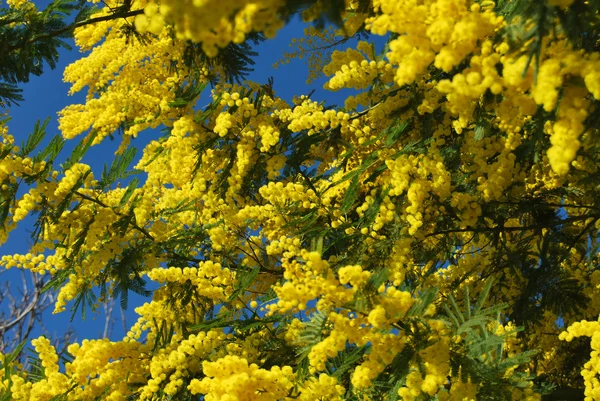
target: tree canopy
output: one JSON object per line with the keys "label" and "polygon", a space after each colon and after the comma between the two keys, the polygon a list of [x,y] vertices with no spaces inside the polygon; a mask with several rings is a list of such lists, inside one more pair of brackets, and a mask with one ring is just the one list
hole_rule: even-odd
{"label": "tree canopy", "polygon": [[[30,341],[35,349],[24,366],[16,361],[22,347],[1,357],[4,373],[0,393],[4,400],[289,400],[461,400],[600,400],[600,276],[598,236],[600,225],[600,2],[589,0],[203,0],[109,0],[89,9],[85,3],[66,3],[77,16],[72,23],[62,14],[53,25],[26,0],[10,0],[0,16],[1,51],[11,56],[0,60],[1,95],[8,104],[18,100],[17,85],[55,61],[57,48],[71,32],[84,55],[63,72],[73,92],[87,90],[86,103],[69,105],[59,113],[60,135],[40,147],[45,127],[39,123],[28,140],[18,147],[3,121],[0,154],[0,242],[29,215],[36,216],[29,253],[2,256],[0,265],[53,276],[45,290],[58,291],[55,312],[85,313],[107,298],[117,298],[126,309],[131,291],[149,298],[134,309],[139,317],[122,341],[91,339],[72,344],[60,355],[45,336]],[[296,54],[308,55],[313,74],[326,74],[328,91],[353,90],[341,106],[329,105],[301,92],[291,103],[278,97],[275,83],[244,81],[256,55],[251,43],[270,39],[297,13],[311,25]],[[93,171],[84,159],[89,149],[114,135],[122,140],[117,156],[101,171]],[[164,135],[145,146],[136,160],[135,138],[159,127]],[[54,162],[65,141],[79,139],[79,145],[63,164]],[[359,44],[329,52],[355,35]],[[387,42],[379,53],[373,43],[377,35]]]}

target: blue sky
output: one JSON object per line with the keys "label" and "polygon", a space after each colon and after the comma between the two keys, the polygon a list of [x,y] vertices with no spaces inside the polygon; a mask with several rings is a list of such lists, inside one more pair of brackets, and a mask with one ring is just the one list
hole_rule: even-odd
{"label": "blue sky", "polygon": [[[69,84],[62,82],[62,74],[65,67],[82,56],[75,48],[71,51],[61,50],[60,58],[56,69],[46,68],[43,75],[39,77],[32,76],[30,82],[21,86],[25,100],[21,102],[19,107],[13,106],[9,111],[12,119],[9,125],[10,132],[18,142],[24,140],[31,131],[36,120],[51,117],[47,132],[47,140],[59,133],[56,113],[66,106],[73,103],[83,103],[85,99],[85,90],[72,96],[68,96]],[[296,19],[278,33],[275,39],[263,42],[255,49],[260,53],[256,60],[255,71],[249,75],[248,79],[261,83],[266,83],[269,77],[274,76],[274,88],[277,95],[289,101],[293,95],[307,94],[315,89],[313,100],[326,100],[328,104],[343,104],[343,100],[350,92],[343,91],[334,93],[326,91],[321,87],[327,79],[322,78],[310,85],[305,84],[308,73],[304,60],[297,60],[273,70],[272,65],[281,58],[284,50],[289,51],[292,38],[303,36],[305,25]],[[94,172],[98,176],[105,162],[110,162],[115,151],[119,144],[119,139],[112,141],[108,139],[93,148],[82,161],[91,165]],[[77,339],[101,337],[104,326],[104,317],[101,313],[96,316],[89,313],[85,322],[77,315],[72,323]],[[10,234],[9,242],[0,247],[0,255],[18,253],[26,253],[31,242],[29,234],[31,218]],[[62,333],[69,325],[71,313],[67,311],[57,315],[47,312],[44,321],[49,334],[53,337]],[[133,308],[148,300],[132,294],[129,301],[129,307],[126,313],[127,325],[131,325],[136,317]],[[156,133],[144,132],[131,144],[141,150],[148,141],[156,137]],[[20,279],[17,271],[11,270],[0,275],[1,280],[15,282]],[[116,322],[110,338],[119,340],[124,334],[121,323]],[[75,139],[67,143],[58,162],[64,160],[79,140]],[[345,43],[344,47],[350,47],[355,41]],[[119,317],[117,302],[115,318]],[[35,331],[33,337],[42,333]]]}

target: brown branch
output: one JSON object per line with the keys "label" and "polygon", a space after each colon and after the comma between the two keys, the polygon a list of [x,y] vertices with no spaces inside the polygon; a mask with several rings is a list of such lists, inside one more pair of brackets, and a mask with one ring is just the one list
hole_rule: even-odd
{"label": "brown branch", "polygon": [[102,336],[102,339],[108,339],[112,332],[113,323],[112,318],[115,302],[115,298],[113,297],[108,301],[104,301],[103,305],[105,312],[105,321],[104,328]]}
{"label": "brown branch", "polygon": [[[276,275],[281,275],[282,273],[281,271],[277,271],[275,270],[269,269],[262,264],[259,257],[252,246],[253,245],[260,249],[260,250],[266,254],[266,250],[262,248],[252,240],[251,239],[244,236],[254,256],[254,260],[261,266],[261,270],[262,270],[268,273]],[[239,249],[247,255],[252,258],[252,257],[240,247],[238,247]]]}
{"label": "brown branch", "polygon": [[471,228],[472,227],[443,230],[423,235],[425,238],[438,235],[473,232],[476,233],[499,232],[504,232],[527,231],[549,228],[555,225],[563,224],[578,221],[592,219],[599,219],[600,216],[594,215],[588,215],[584,216],[577,216],[554,222],[553,220],[552,224],[515,227],[507,227],[503,226],[497,227]]}
{"label": "brown branch", "polygon": [[29,303],[25,309],[23,310],[9,322],[1,326],[0,327],[0,333],[4,333],[6,331],[10,329],[19,323],[33,310],[36,305],[39,298],[39,295],[36,293],[33,300]]}
{"label": "brown branch", "polygon": [[[555,207],[562,208],[579,208],[600,211],[600,208],[594,206],[586,205],[580,205],[553,203],[548,203],[543,202],[537,203],[541,206]],[[517,205],[521,205],[527,202],[521,202],[499,201],[493,201],[489,203],[496,204]]]}
{"label": "brown branch", "polygon": [[532,226],[514,227],[497,227],[475,228],[470,228],[452,229],[439,231],[427,234],[423,237],[429,237],[439,235],[451,234],[456,233],[468,233],[472,232],[475,233],[498,232],[526,231],[546,228],[549,226],[537,225]]}
{"label": "brown branch", "polygon": [[[30,314],[38,304],[40,297],[40,292],[36,285],[33,294],[33,299],[19,312],[15,316],[13,312],[12,320],[9,321],[0,326],[0,333],[3,334],[10,329],[20,323]],[[26,303],[26,298],[28,298],[29,293],[27,290],[27,286],[25,281],[23,287],[23,299]],[[14,302],[15,302],[10,293],[6,295]]]}
{"label": "brown branch", "polygon": [[0,315],[0,352],[4,352],[13,348],[24,339],[28,338],[37,322],[43,328],[42,312],[54,303],[55,299],[51,293],[47,292],[42,294],[42,289],[44,285],[44,280],[34,273],[30,271],[33,287],[29,288],[25,276],[25,272],[21,270],[22,283],[18,290],[18,300],[12,293],[8,282],[0,293],[0,303],[6,300],[10,303],[4,309],[9,310],[9,316]]}

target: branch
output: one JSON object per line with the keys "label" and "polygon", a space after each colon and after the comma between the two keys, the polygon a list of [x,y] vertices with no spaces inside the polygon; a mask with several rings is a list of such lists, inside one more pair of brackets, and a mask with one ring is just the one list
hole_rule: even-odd
{"label": "branch", "polygon": [[34,308],[38,302],[39,298],[39,291],[36,289],[34,293],[34,297],[32,301],[27,305],[25,309],[22,310],[20,314],[19,314],[11,321],[1,326],[0,327],[0,333],[4,334],[8,330],[22,321]]}
{"label": "branch", "polygon": [[560,401],[564,400],[579,401],[583,401],[585,397],[584,390],[570,387],[559,387],[550,393],[542,396],[542,401]]}
{"label": "branch", "polygon": [[[549,203],[541,202],[536,204],[543,206],[563,208],[580,208],[594,210],[599,211],[600,208],[590,205],[578,205],[563,203]],[[522,205],[528,203],[525,201],[518,202],[502,201],[493,201],[489,203],[496,204],[518,205]]]}
{"label": "branch", "polygon": [[600,216],[594,215],[587,215],[583,216],[577,216],[557,221],[553,221],[552,224],[515,227],[507,227],[503,226],[497,227],[471,228],[472,227],[452,229],[439,231],[423,235],[425,238],[438,235],[469,232],[479,233],[494,232],[505,232],[524,231],[537,230],[551,227],[556,225],[560,225],[577,221],[592,219],[600,219]]}
{"label": "branch", "polygon": [[72,24],[66,27],[42,35],[36,36],[18,45],[8,46],[7,49],[10,52],[18,49],[22,49],[29,44],[52,38],[57,37],[81,27],[101,22],[113,20],[121,18],[126,18],[142,14],[144,9],[130,11],[92,18]]}
{"label": "branch", "polygon": [[112,327],[114,323],[112,317],[115,301],[114,297],[109,300],[110,301],[105,301],[103,306],[105,310],[105,321],[104,328],[102,336],[103,339],[108,339],[112,332]]}

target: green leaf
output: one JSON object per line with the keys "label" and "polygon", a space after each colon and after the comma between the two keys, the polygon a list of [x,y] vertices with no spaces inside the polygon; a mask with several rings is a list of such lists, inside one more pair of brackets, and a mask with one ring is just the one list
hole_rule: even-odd
{"label": "green leaf", "polygon": [[438,287],[431,287],[421,292],[419,295],[418,301],[414,303],[408,311],[406,315],[408,317],[421,317],[430,305],[435,299],[437,295],[438,291]]}
{"label": "green leaf", "polygon": [[469,319],[463,323],[457,328],[456,333],[459,334],[470,332],[474,327],[481,327],[485,328],[487,324],[496,319],[490,316],[478,316]]}
{"label": "green leaf", "polygon": [[356,171],[353,175],[351,182],[346,192],[341,204],[340,209],[343,214],[347,213],[358,198],[359,192],[359,183],[360,171]]}
{"label": "green leaf", "polygon": [[301,361],[307,358],[313,346],[322,341],[324,337],[324,332],[328,320],[327,315],[320,311],[313,314],[310,321],[306,322],[303,330],[298,334],[298,342],[301,346],[298,350],[298,361]]}
{"label": "green leaf", "polygon": [[12,104],[17,106],[20,104],[17,102],[24,100],[22,93],[22,89],[17,87],[15,84],[10,83],[0,82],[0,107],[4,104],[8,106]]}
{"label": "green leaf", "polygon": [[479,141],[485,137],[485,128],[481,125],[476,125],[474,131],[474,136],[475,140]]}
{"label": "green leaf", "polygon": [[9,144],[4,144],[6,145],[1,145],[0,150],[0,160],[3,160],[12,152],[13,146]]}
{"label": "green leaf", "polygon": [[490,291],[493,283],[494,283],[494,279],[495,278],[491,277],[486,280],[485,286],[479,296],[478,300],[474,308],[473,313],[474,315],[478,315],[479,312],[483,307],[484,306]]}
{"label": "green leaf", "polygon": [[70,320],[72,322],[78,309],[81,308],[81,314],[82,320],[85,320],[87,313],[87,307],[90,307],[91,311],[95,311],[97,298],[93,291],[93,289],[89,288],[84,288],[79,290],[77,297],[76,295],[75,301],[71,309],[72,314]]}
{"label": "green leaf", "polygon": [[260,271],[259,267],[251,269],[237,269],[237,276],[236,274],[237,283],[234,290],[228,299],[228,302],[231,302],[239,296],[245,293],[246,289],[252,284]]}
{"label": "green leaf", "polygon": [[114,158],[110,168],[105,164],[104,168],[99,185],[102,187],[107,187],[114,183],[116,180],[126,178],[128,174],[126,173],[128,167],[131,163],[135,157],[137,149],[132,147],[128,147],[123,153],[124,154],[119,155]]}
{"label": "green leaf", "polygon": [[404,121],[399,123],[394,122],[391,126],[387,131],[387,137],[385,141],[385,145],[389,147],[396,143],[400,136],[405,132],[409,125],[409,122]]}
{"label": "green leaf", "polygon": [[162,146],[158,146],[154,151],[154,153],[150,159],[143,165],[145,167],[149,165],[155,161],[166,149]]}
{"label": "green leaf", "polygon": [[336,356],[337,357],[332,358],[326,363],[326,367],[330,375],[339,379],[347,372],[351,369],[355,367],[355,363],[359,361],[363,356],[369,347],[365,345],[366,346],[356,347],[356,346],[347,348]]}
{"label": "green leaf", "polygon": [[129,200],[135,191],[138,187],[140,180],[136,177],[134,177],[130,182],[127,187],[119,203],[119,207],[121,208],[126,205],[126,204]]}
{"label": "green leaf", "polygon": [[463,314],[461,312],[452,294],[449,294],[448,296],[448,300],[450,304],[453,308],[454,312],[458,318],[461,324],[465,322],[465,318]]}
{"label": "green leaf", "polygon": [[34,161],[38,162],[44,160],[48,159],[53,162],[54,160],[62,149],[66,141],[61,135],[55,135],[52,139],[48,145],[39,153],[35,156]]}
{"label": "green leaf", "polygon": [[465,313],[466,319],[470,319],[471,317],[471,309],[469,293],[469,287],[467,284],[464,288],[464,297]]}
{"label": "green leaf", "polygon": [[10,377],[10,369],[9,365],[13,362],[16,361],[28,340],[29,339],[25,339],[16,346],[14,350],[4,356],[4,362],[1,364],[4,366],[5,374],[5,380],[8,380]]}
{"label": "green leaf", "polygon": [[[53,216],[52,217],[54,223],[57,223],[59,221],[60,217],[71,205],[73,201],[73,197],[75,193],[80,189],[88,175],[92,172],[89,169],[84,175],[80,176],[76,183],[71,189],[71,190],[59,204],[55,208],[52,212]],[[87,233],[88,226],[85,230],[86,234]]]}
{"label": "green leaf", "polygon": [[450,309],[446,304],[442,305],[442,306],[446,314],[451,320],[455,327],[460,327],[460,323],[457,317],[456,316]]}
{"label": "green leaf", "polygon": [[186,87],[178,88],[175,95],[176,96],[175,101],[169,102],[169,106],[173,108],[182,108],[186,107],[198,97],[206,87],[210,83],[207,81],[203,81],[199,83],[196,82],[188,83]]}
{"label": "green leaf", "polygon": [[77,163],[79,163],[83,157],[87,152],[91,146],[97,135],[97,131],[93,131],[84,138],[83,138],[73,151],[71,155],[61,166],[64,170],[67,170]]}
{"label": "green leaf", "polygon": [[33,133],[28,136],[27,142],[22,144],[20,150],[18,154],[21,157],[25,157],[35,149],[40,144],[43,139],[45,135],[45,131],[47,126],[50,121],[49,116],[41,125],[38,119],[34,127]]}

